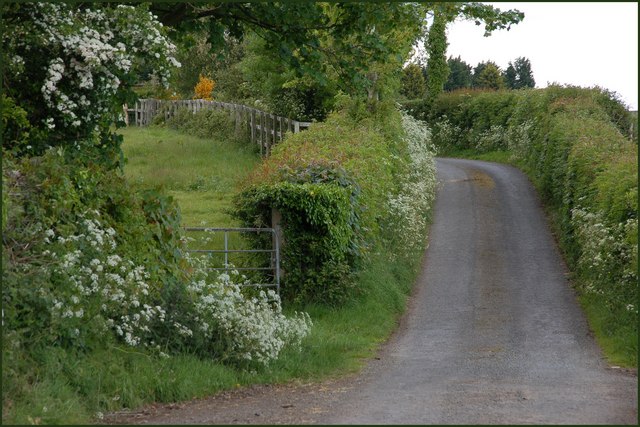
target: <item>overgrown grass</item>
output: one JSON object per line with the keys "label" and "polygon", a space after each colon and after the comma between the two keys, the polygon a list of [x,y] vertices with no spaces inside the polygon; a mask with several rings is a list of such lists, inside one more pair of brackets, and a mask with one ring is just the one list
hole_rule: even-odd
{"label": "overgrown grass", "polygon": [[124,138],[123,150],[127,159],[125,174],[131,182],[141,187],[160,186],[176,199],[181,209],[183,225],[197,226],[204,222],[209,226],[237,226],[236,222],[226,211],[231,205],[231,198],[236,189],[236,185],[261,161],[254,147],[247,144],[230,143],[226,141],[193,137],[167,128],[153,127],[144,128],[131,127],[120,130]]}

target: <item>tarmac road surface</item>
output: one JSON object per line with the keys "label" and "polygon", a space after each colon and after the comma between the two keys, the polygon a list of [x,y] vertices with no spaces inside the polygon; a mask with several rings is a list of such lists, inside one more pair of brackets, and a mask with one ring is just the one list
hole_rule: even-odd
{"label": "tarmac road surface", "polygon": [[453,159],[437,159],[438,178],[442,185],[438,194],[428,250],[419,288],[405,325],[387,349],[375,371],[367,373],[368,380],[321,423],[356,424],[522,424],[526,423],[543,424],[637,424],[637,377],[622,371],[608,368],[589,331],[586,320],[566,279],[566,269],[549,229],[537,195],[525,175],[513,167],[492,163]]}
{"label": "tarmac road surface", "polygon": [[551,234],[537,195],[524,174],[509,166],[469,160],[437,159],[437,166],[440,185],[423,270],[408,309],[397,332],[360,375],[316,385],[258,386],[175,407],[152,408],[127,417],[110,419],[114,423],[264,424],[637,424],[637,373],[609,367],[602,357],[566,277],[567,271]]}

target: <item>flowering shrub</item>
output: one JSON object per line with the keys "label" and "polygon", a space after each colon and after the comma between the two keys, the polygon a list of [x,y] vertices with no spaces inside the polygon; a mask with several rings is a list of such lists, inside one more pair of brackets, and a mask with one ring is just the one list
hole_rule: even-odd
{"label": "flowering shrub", "polygon": [[292,317],[288,318],[283,315],[279,296],[272,290],[256,292],[253,296],[244,296],[241,286],[246,283],[246,277],[240,275],[237,270],[231,270],[227,273],[209,274],[206,268],[206,261],[191,259],[194,271],[187,289],[194,302],[193,310],[196,329],[191,332],[202,344],[202,349],[224,360],[243,365],[254,362],[258,364],[266,365],[276,359],[285,345],[299,347],[303,338],[308,334],[313,324],[307,313],[297,313]]}
{"label": "flowering shrub", "polygon": [[638,224],[637,217],[609,227],[600,213],[593,213],[583,208],[573,208],[572,213],[572,218],[576,228],[576,237],[581,243],[581,253],[578,260],[578,265],[584,279],[583,290],[587,293],[601,296],[613,311],[625,310],[637,316],[638,312],[637,289],[638,279],[637,268],[638,244],[628,237],[637,236]]}
{"label": "flowering shrub", "polygon": [[434,158],[435,154],[435,148],[431,143],[431,133],[424,123],[417,120],[403,112],[402,120],[409,157],[408,171],[401,183],[399,193],[390,195],[388,203],[390,211],[390,222],[394,228],[393,236],[398,239],[396,244],[405,248],[409,252],[423,249],[430,212],[435,196],[435,191],[437,184]]}
{"label": "flowering shrub", "polygon": [[490,128],[479,133],[475,140],[474,148],[479,152],[485,152],[497,150],[504,150],[507,146],[507,133],[505,128],[501,126],[493,125]]}
{"label": "flowering shrub", "polygon": [[134,100],[134,93],[129,89],[142,67],[151,68],[161,83],[166,84],[170,69],[180,65],[173,56],[176,47],[170,42],[162,25],[144,6],[119,5],[113,8],[81,7],[61,2],[35,2],[11,6],[4,14],[2,23],[8,25],[2,33],[7,95],[27,111],[30,124],[40,130],[38,138],[30,140],[31,150],[23,146],[17,147],[19,152],[42,153],[46,147],[90,138],[96,131],[103,133],[103,144],[111,124],[122,121],[122,104]]}
{"label": "flowering shrub", "polygon": [[[277,296],[270,293],[245,294],[228,276],[207,275],[206,265],[184,256],[179,219],[170,200],[153,191],[138,195],[132,192],[117,172],[100,169],[81,170],[59,153],[62,149],[58,148],[37,159],[22,159],[15,163],[8,158],[3,158],[3,186],[7,191],[9,201],[3,228],[3,337],[10,348],[37,349],[52,345],[74,350],[90,351],[114,344],[144,349],[164,355],[188,352],[243,365],[249,363],[264,365],[277,358],[284,345],[297,346],[312,324],[306,314],[297,314],[290,318],[284,316]],[[103,185],[91,184],[94,178]]]}
{"label": "flowering shrub", "polygon": [[430,126],[432,144],[440,150],[445,152],[459,147],[461,143],[461,134],[463,133],[459,127],[450,123],[446,116],[445,116],[438,121],[433,122]]}
{"label": "flowering shrub", "polygon": [[195,94],[194,99],[212,100],[212,93],[216,85],[215,81],[200,74],[198,83],[195,85],[194,90]]}
{"label": "flowering shrub", "polygon": [[129,346],[148,345],[153,321],[164,321],[166,311],[158,305],[154,305],[157,300],[157,292],[147,283],[150,276],[143,265],[137,265],[129,259],[124,259],[117,253],[116,232],[112,227],[104,228],[100,222],[100,212],[92,211],[80,215],[81,220],[77,232],[70,235],[62,235],[51,229],[45,230],[43,259],[44,263],[42,267],[50,278],[51,326],[55,341],[68,341],[81,345],[89,340],[96,341],[110,329]]}

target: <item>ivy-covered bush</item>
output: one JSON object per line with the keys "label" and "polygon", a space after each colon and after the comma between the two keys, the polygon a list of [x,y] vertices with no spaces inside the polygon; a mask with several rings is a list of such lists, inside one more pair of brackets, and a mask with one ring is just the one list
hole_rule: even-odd
{"label": "ivy-covered bush", "polygon": [[[394,226],[398,236],[424,244],[423,234],[434,190],[433,152],[426,129],[413,119],[404,117],[391,106],[383,106],[372,113],[352,105],[345,105],[344,109],[331,114],[326,122],[313,124],[308,131],[288,136],[272,153],[249,179],[235,201],[235,214],[246,226],[271,226],[273,215],[280,215],[284,241],[282,245],[282,263],[284,275],[283,295],[288,299],[300,302],[320,302],[332,305],[340,304],[357,294],[353,278],[366,255],[384,240]],[[411,244],[399,250],[410,251],[417,245]],[[408,231],[412,225],[414,233]]]}
{"label": "ivy-covered bush", "polygon": [[[478,151],[509,150],[513,159],[523,166],[553,210],[560,232],[559,239],[568,261],[579,277],[582,293],[596,299],[608,312],[608,333],[627,328],[637,328],[638,302],[637,250],[638,186],[637,142],[629,136],[629,113],[615,95],[599,88],[587,88],[551,86],[545,89],[503,92],[445,94],[439,98],[434,109],[426,118],[431,124],[433,139],[439,147],[447,151],[469,149]],[[413,106],[413,114],[420,110]]]}

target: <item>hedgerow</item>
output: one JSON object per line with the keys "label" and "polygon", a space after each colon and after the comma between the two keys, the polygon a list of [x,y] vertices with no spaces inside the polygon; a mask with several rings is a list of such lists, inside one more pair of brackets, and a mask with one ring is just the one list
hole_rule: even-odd
{"label": "hedgerow", "polygon": [[[267,364],[276,357],[283,346],[298,343],[308,332],[310,323],[306,317],[284,318],[277,296],[258,293],[247,298],[238,287],[242,278],[205,274],[206,267],[185,255],[179,213],[175,201],[154,190],[134,192],[119,173],[77,161],[74,155],[59,148],[50,150],[43,156],[17,160],[5,153],[3,161],[3,183],[10,201],[3,230],[3,351],[11,353],[17,349],[27,354],[39,348],[54,346],[88,353],[112,345],[138,348],[157,354],[170,355],[187,352],[236,364]],[[254,338],[243,325],[251,324]]]}
{"label": "hedgerow", "polygon": [[[552,86],[547,89],[477,93],[458,92],[441,96],[430,113],[421,112],[419,103],[408,104],[406,109],[430,122],[434,142],[445,151],[468,149],[479,151],[508,150],[513,160],[524,167],[553,211],[559,230],[559,239],[568,262],[577,275],[576,283],[583,295],[595,301],[607,311],[605,334],[614,335],[623,330],[637,330],[638,303],[637,248],[638,169],[637,158],[637,142],[629,138],[629,114],[613,93],[597,88],[592,89]],[[637,340],[625,352],[637,351]]]}
{"label": "hedgerow", "polygon": [[[313,124],[308,131],[289,136],[273,150],[272,154],[249,179],[235,201],[235,214],[246,226],[271,226],[274,211],[281,215],[284,240],[282,248],[282,263],[284,274],[283,294],[286,299],[301,302],[320,302],[337,306],[356,295],[354,276],[362,262],[393,228],[405,239],[413,238],[423,245],[426,220],[435,186],[435,175],[433,167],[433,152],[426,129],[413,119],[404,117],[391,106],[382,106],[371,114],[352,104],[347,104],[343,109],[330,115],[326,122]],[[409,243],[398,251],[410,251],[416,247],[413,242]],[[403,233],[410,227],[415,233]]]}

